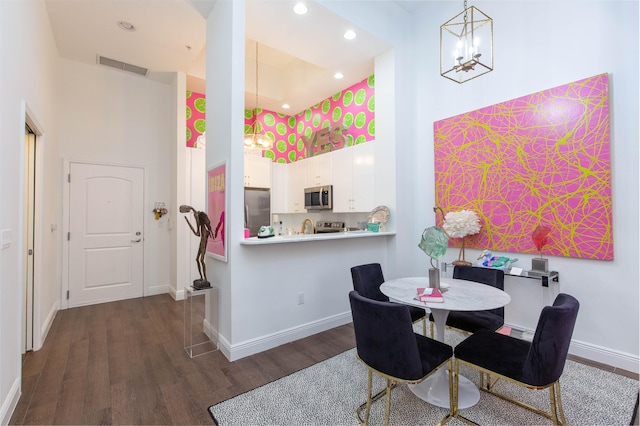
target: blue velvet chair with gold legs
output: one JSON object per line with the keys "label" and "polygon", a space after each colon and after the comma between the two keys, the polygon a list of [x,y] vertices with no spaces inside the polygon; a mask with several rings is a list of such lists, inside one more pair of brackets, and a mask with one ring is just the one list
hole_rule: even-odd
{"label": "blue velvet chair with gold legs", "polygon": [[[420,383],[441,367],[448,368],[449,388],[453,389],[452,362],[453,348],[450,346],[414,332],[408,306],[397,303],[375,300],[362,296],[356,291],[351,291],[349,295],[356,342],[357,357],[364,363],[368,370],[368,378],[367,401],[357,408],[356,416],[360,424],[368,424],[371,404],[386,395],[385,425],[389,424],[391,391],[399,383]],[[386,379],[386,387],[372,397],[372,376],[373,372]],[[443,424],[452,418],[452,409],[448,414],[439,424]],[[450,407],[454,407],[452,394],[450,391]],[[365,410],[365,415],[362,419],[362,410]]]}
{"label": "blue velvet chair with gold legs", "polygon": [[[494,332],[504,325],[504,307],[482,311],[453,311],[448,314],[446,326],[452,328],[468,333],[474,333],[481,329],[486,329]],[[457,265],[454,267],[453,278],[471,281],[495,287],[504,291],[504,273],[502,270],[472,266]],[[430,313],[430,320],[431,338],[434,334],[434,319]]]}
{"label": "blue velvet chair with gold legs", "polygon": [[[352,267],[351,271],[354,290],[358,291],[360,295],[374,300],[383,301],[389,301],[389,298],[381,292],[380,287],[385,281],[380,263],[370,263]],[[408,306],[413,324],[422,321],[423,329],[423,334],[426,335],[426,314],[425,310],[417,307]]]}
{"label": "blue velvet chair with gold legs", "polygon": [[[552,306],[543,307],[532,342],[530,342],[486,330],[479,330],[455,347],[454,402],[454,416],[467,422],[472,422],[459,414],[457,407],[457,376],[460,364],[467,365],[480,371],[480,389],[553,420],[555,425],[566,424],[562,405],[559,380],[564,368],[579,308],[579,302],[572,296],[560,292]],[[516,400],[506,395],[495,391],[494,385],[500,378],[532,390],[549,389],[550,405],[550,412]]]}

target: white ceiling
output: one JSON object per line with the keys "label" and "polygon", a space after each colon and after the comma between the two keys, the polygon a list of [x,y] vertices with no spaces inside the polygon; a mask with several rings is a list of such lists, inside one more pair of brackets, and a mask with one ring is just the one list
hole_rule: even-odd
{"label": "white ceiling", "polygon": [[[258,107],[293,115],[364,79],[373,73],[373,58],[390,48],[382,42],[310,0],[304,0],[310,11],[301,17],[292,12],[293,5],[300,0],[247,0],[246,13],[246,35],[245,108],[252,109],[255,103],[255,41],[258,41],[259,72]],[[99,55],[149,69],[148,78],[169,82],[174,72],[184,72],[187,76],[188,89],[204,93],[206,24],[204,16],[212,9],[213,1],[203,0],[45,0],[59,54],[65,58],[99,66],[96,59]],[[416,1],[397,1],[398,5],[409,11],[413,10],[422,2]],[[118,21],[127,21],[135,26],[135,31],[127,32],[118,27]],[[348,29],[354,29],[358,36],[353,40],[345,40],[343,34]],[[337,80],[332,76],[338,71],[344,74],[343,80]],[[292,107],[287,110],[282,108],[284,102]]]}

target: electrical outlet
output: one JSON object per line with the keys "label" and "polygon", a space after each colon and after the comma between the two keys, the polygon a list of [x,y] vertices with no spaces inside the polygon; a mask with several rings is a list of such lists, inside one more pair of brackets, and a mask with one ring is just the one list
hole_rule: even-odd
{"label": "electrical outlet", "polygon": [[304,294],[303,292],[299,292],[298,295],[298,305],[300,305],[304,304]]}

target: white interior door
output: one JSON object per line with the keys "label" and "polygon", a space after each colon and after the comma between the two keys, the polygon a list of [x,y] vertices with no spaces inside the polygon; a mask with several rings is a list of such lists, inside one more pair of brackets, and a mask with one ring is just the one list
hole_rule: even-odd
{"label": "white interior door", "polygon": [[144,239],[143,233],[144,173],[143,168],[77,163],[70,163],[69,194],[69,292],[67,296],[70,307],[87,305],[143,296],[143,261]]}

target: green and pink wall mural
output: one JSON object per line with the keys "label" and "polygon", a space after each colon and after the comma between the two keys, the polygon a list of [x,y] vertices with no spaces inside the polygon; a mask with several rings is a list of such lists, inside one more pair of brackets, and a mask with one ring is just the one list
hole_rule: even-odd
{"label": "green and pink wall mural", "polygon": [[206,99],[205,95],[190,91],[187,91],[186,96],[186,114],[187,122],[186,137],[187,147],[194,147],[197,142],[197,138],[205,133],[206,127],[206,122],[205,118],[206,112]]}
{"label": "green and pink wall mural", "polygon": [[[467,209],[479,213],[482,225],[480,233],[465,239],[466,247],[518,253],[536,253],[532,235],[538,225],[549,226],[551,231],[548,245],[543,249],[543,254],[570,257],[605,260],[613,260],[610,140],[608,97],[608,74],[603,74],[438,121],[434,125],[436,204],[446,212]],[[459,241],[451,242],[459,247]]]}
{"label": "green and pink wall mural", "polygon": [[[290,163],[310,156],[322,154],[329,149],[333,150],[366,142],[375,139],[375,109],[374,76],[370,77],[295,115],[290,116],[261,109],[256,109],[257,117],[254,117],[254,111],[245,110],[245,133],[256,118],[260,122],[267,134],[271,135],[275,142],[271,150],[264,151],[263,156],[270,158],[275,162]],[[187,147],[193,147],[197,139],[205,130],[204,110],[206,105],[205,95],[187,91]],[[320,150],[317,145],[305,150],[304,137],[313,142],[315,134],[325,129],[341,128],[341,138],[335,138],[331,146]]]}

